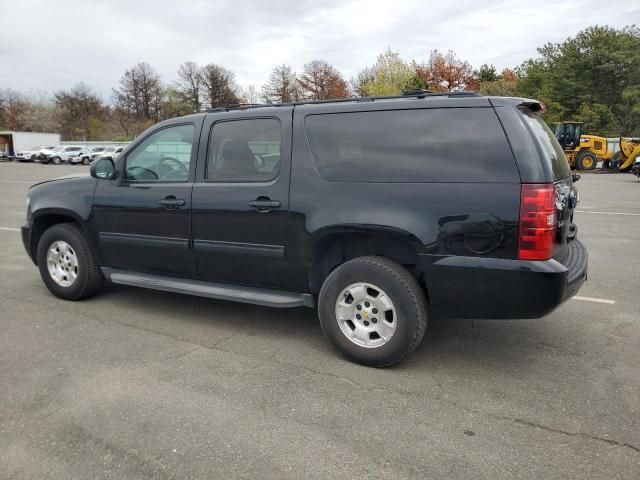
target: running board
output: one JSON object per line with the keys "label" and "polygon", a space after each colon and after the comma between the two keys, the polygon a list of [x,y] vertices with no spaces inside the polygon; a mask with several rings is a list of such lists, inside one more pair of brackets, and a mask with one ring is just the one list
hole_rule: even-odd
{"label": "running board", "polygon": [[254,287],[196,280],[158,275],[132,272],[108,268],[101,268],[104,276],[116,284],[120,284],[164,291],[225,300],[282,308],[299,307],[299,306],[314,307],[314,300],[312,294],[299,293]]}

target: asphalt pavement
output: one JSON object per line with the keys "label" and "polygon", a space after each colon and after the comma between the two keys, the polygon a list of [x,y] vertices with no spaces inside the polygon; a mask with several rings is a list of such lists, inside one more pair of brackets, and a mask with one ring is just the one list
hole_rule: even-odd
{"label": "asphalt pavement", "polygon": [[370,369],[344,360],[323,336],[313,309],[281,310],[111,285],[98,296],[82,302],[66,302],[49,295],[22,246],[18,230],[25,217],[25,195],[31,183],[84,170],[88,167],[0,163],[0,479],[242,479],[426,479],[541,479],[639,479],[640,470],[640,183],[633,175],[585,174],[578,184],[582,201],[575,216],[580,238],[590,251],[590,278],[578,295],[547,317],[537,320],[495,321],[442,320],[430,322],[424,342],[408,360],[393,369]]}

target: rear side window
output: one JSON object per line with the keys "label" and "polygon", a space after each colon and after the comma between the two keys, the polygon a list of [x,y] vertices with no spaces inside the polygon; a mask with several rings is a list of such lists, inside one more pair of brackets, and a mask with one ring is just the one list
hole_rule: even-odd
{"label": "rear side window", "polygon": [[545,157],[551,161],[553,176],[554,180],[560,180],[566,178],[570,175],[570,169],[563,150],[555,135],[540,116],[540,115],[533,112],[528,109],[522,109],[521,111],[524,115],[525,120],[530,127],[544,153]]}
{"label": "rear side window", "polygon": [[206,178],[213,181],[224,182],[262,182],[274,179],[279,173],[281,157],[281,127],[278,120],[270,118],[263,119],[252,119],[225,121],[214,124],[211,135],[207,163]]}
{"label": "rear side window", "polygon": [[425,109],[378,111],[315,115],[309,115],[305,120],[305,126],[314,158],[320,174],[327,181],[350,182],[518,182],[519,178],[514,159],[504,133],[492,108],[449,108],[445,109]]}

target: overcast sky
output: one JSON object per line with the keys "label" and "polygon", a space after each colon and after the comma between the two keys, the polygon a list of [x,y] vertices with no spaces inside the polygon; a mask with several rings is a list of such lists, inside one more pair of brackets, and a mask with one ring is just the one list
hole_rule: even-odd
{"label": "overcast sky", "polygon": [[84,81],[107,101],[123,72],[138,61],[146,61],[159,71],[165,81],[175,80],[177,67],[184,61],[193,60],[201,64],[214,62],[233,70],[241,87],[253,84],[259,89],[275,65],[286,63],[298,71],[310,60],[321,58],[333,63],[348,79],[360,69],[373,63],[379,53],[389,46],[407,60],[426,60],[431,49],[452,50],[476,67],[484,63],[494,64],[499,68],[517,65],[536,54],[536,48],[548,41],[559,41],[591,25],[597,24],[621,27],[634,22],[640,23],[640,0],[578,1],[557,0],[501,1],[475,0],[440,1],[398,0],[268,0],[172,0],[0,0],[0,88],[53,91]]}

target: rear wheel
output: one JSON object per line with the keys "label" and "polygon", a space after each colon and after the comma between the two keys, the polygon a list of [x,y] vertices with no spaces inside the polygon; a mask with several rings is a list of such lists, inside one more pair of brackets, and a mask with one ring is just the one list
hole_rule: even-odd
{"label": "rear wheel", "polygon": [[582,151],[577,155],[576,160],[576,166],[578,170],[592,170],[596,168],[597,164],[597,159],[596,155],[589,151]]}
{"label": "rear wheel", "polygon": [[53,164],[58,165],[61,163],[61,158],[59,157],[53,157],[51,160]]}
{"label": "rear wheel", "polygon": [[377,367],[387,367],[399,363],[413,351],[423,338],[427,324],[426,302],[423,291],[417,281],[404,267],[384,257],[367,256],[351,260],[336,268],[325,280],[319,295],[318,310],[321,325],[325,334],[343,355],[352,360],[365,365]]}
{"label": "rear wheel", "polygon": [[82,160],[82,164],[85,165],[89,165],[90,163],[90,161],[88,157],[84,157]]}
{"label": "rear wheel", "polygon": [[38,243],[37,252],[38,267],[43,281],[52,294],[66,300],[78,300],[91,296],[102,287],[104,279],[99,267],[95,260],[81,231],[75,224],[64,223],[52,226],[44,232]]}

